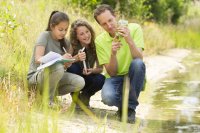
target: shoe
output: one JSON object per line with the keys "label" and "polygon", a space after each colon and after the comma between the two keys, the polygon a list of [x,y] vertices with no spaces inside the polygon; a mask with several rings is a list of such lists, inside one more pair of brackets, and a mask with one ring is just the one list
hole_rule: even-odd
{"label": "shoe", "polygon": [[120,108],[118,108],[118,110],[115,115],[118,120],[121,121],[122,113],[122,109]]}
{"label": "shoe", "polygon": [[135,115],[136,113],[134,109],[130,109],[129,107],[128,112],[128,118],[127,122],[129,123],[133,123],[131,124],[135,123]]}
{"label": "shoe", "polygon": [[89,107],[89,105],[90,97],[86,96],[81,93],[80,95],[79,93],[79,99],[85,106]]}

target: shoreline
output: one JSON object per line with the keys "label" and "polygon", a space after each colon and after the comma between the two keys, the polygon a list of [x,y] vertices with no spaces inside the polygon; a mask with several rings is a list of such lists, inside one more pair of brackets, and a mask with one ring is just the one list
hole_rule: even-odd
{"label": "shoreline", "polygon": [[152,97],[154,94],[155,89],[156,91],[156,85],[165,78],[171,76],[171,72],[174,70],[178,70],[180,72],[185,72],[185,67],[182,63],[185,57],[186,58],[191,52],[192,51],[185,49],[181,49],[175,48],[177,49],[172,49],[161,52],[161,54],[157,55],[149,56],[144,58],[144,61],[146,65],[146,74],[147,82],[148,86],[147,84],[144,92],[143,90],[140,95],[139,100],[140,103],[136,109],[137,114],[135,115],[138,117],[142,119],[145,119],[151,111],[152,106],[151,101],[152,103]]}
{"label": "shoreline", "polygon": [[144,61],[146,65],[146,70],[147,82],[151,83],[155,83],[158,82],[164,78],[166,78],[168,75],[169,77],[168,73],[173,70],[177,70],[180,71],[180,72],[185,70],[185,68],[182,64],[183,59],[188,56],[191,52],[190,50],[185,49],[181,49],[175,48],[177,49],[172,49],[165,51],[158,55],[150,56],[144,58]]}

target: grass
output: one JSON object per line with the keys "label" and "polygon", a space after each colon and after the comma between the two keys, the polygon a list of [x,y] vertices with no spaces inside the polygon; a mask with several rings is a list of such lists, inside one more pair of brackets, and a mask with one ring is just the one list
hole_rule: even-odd
{"label": "grass", "polygon": [[[28,0],[24,1],[14,0],[9,0],[5,1],[0,1],[1,8],[0,11],[0,50],[1,54],[0,59],[0,117],[0,133],[13,132],[39,132],[61,132],[58,126],[59,112],[50,110],[46,108],[42,109],[41,106],[42,102],[34,101],[35,100],[29,101],[27,97],[27,85],[26,76],[28,69],[34,43],[40,33],[45,30],[50,13],[54,10],[59,10],[68,13],[72,23],[72,21],[78,18],[83,18],[88,20],[90,24],[94,27],[97,35],[103,30],[94,20],[92,16],[82,16],[80,9],[75,9],[64,4],[64,1],[60,0],[56,1],[50,0],[40,0],[36,1]],[[159,25],[155,23],[147,22],[143,24],[144,37],[145,41],[145,54],[146,56],[159,53],[160,51],[176,47],[192,49],[199,49],[200,41],[199,35],[200,33],[198,29],[200,21],[196,21],[196,19],[191,19],[185,23],[176,26],[168,25]],[[99,124],[98,133],[103,128],[105,130],[106,117],[103,124]],[[89,112],[87,114],[93,118],[93,121],[98,121],[95,116]],[[42,113],[37,114],[38,110],[42,110]]]}

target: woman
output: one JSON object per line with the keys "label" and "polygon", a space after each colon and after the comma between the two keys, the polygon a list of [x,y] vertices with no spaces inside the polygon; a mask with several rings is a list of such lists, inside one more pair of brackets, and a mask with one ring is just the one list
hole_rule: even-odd
{"label": "woman", "polygon": [[[66,71],[71,72],[77,74],[81,76],[85,79],[85,85],[84,87],[81,91],[79,95],[79,99],[87,106],[89,106],[90,97],[96,93],[97,91],[101,90],[105,80],[105,78],[101,73],[103,69],[102,66],[99,66],[98,63],[95,46],[94,40],[95,36],[95,34],[92,28],[86,21],[78,19],[72,23],[70,33],[70,40],[72,47],[71,52],[73,56],[76,60],[76,62],[72,64],[72,66]],[[86,70],[84,67],[83,61],[86,65]],[[95,65],[96,62],[96,67]]]}
{"label": "woman", "polygon": [[39,67],[40,63],[39,59],[51,51],[55,52],[63,56],[63,58],[72,58],[72,56],[68,53],[65,51],[70,49],[70,47],[69,40],[68,42],[65,38],[69,25],[69,19],[67,15],[65,13],[57,11],[53,11],[50,16],[48,24],[46,31],[42,32],[37,40],[35,44],[34,50],[31,61],[29,71],[27,77],[29,85],[37,85],[37,88],[39,88],[41,93],[42,92],[46,92],[43,90],[47,89],[49,98],[49,105],[50,107],[55,105],[54,102],[54,98],[56,93],[56,89],[58,91],[58,95],[64,95],[68,93],[73,92],[79,91],[84,87],[85,83],[83,78],[77,75],[67,72],[65,72],[65,69],[69,67],[72,63],[73,62],[65,63],[66,64],[57,63],[44,69],[37,71],[37,67]]}

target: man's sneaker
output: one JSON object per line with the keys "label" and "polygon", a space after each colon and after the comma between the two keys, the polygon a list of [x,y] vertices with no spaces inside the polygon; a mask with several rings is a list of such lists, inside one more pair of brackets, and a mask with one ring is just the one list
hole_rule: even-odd
{"label": "man's sneaker", "polygon": [[135,115],[136,113],[134,109],[128,109],[128,123],[135,123]]}

